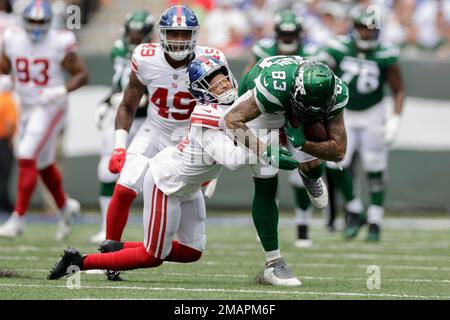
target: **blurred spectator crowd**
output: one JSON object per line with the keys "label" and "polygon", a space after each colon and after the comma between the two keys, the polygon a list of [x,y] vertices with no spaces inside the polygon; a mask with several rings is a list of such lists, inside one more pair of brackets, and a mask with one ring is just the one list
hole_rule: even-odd
{"label": "blurred spectator crowd", "polygon": [[[53,25],[57,28],[65,28],[66,24],[65,25],[66,18],[68,14],[67,9],[70,5],[75,5],[79,7],[81,11],[81,24],[84,25],[88,23],[93,14],[100,8],[102,4],[108,3],[111,0],[50,0],[54,14]],[[0,20],[7,19],[9,20],[7,24],[11,24],[11,19],[17,19],[16,24],[19,15],[30,2],[30,0],[0,0]],[[8,17],[1,12],[5,13],[5,12],[9,13]],[[0,21],[0,29],[3,22]]]}
{"label": "blurred spectator crowd", "polygon": [[354,5],[367,6],[375,6],[381,14],[381,39],[402,46],[404,53],[412,55],[422,52],[431,52],[438,57],[450,57],[450,0],[316,0],[189,0],[185,1],[167,0],[167,5],[182,3],[190,5],[198,14],[201,24],[200,43],[221,48],[229,57],[240,56],[248,52],[253,43],[259,39],[272,36],[274,22],[273,19],[277,11],[290,8],[298,15],[303,27],[305,41],[320,45],[333,36],[347,34],[352,26],[348,15]]}

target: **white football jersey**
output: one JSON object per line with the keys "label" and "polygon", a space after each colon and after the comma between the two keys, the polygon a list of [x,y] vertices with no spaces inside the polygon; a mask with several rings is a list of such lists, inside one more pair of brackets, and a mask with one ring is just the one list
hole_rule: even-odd
{"label": "white football jersey", "polygon": [[[160,129],[169,136],[176,128],[188,126],[190,116],[196,104],[196,102],[188,90],[188,79],[187,66],[177,69],[169,65],[164,56],[164,51],[162,47],[159,43],[153,43],[149,44],[141,44],[135,50],[132,57],[132,69],[141,83],[147,87],[149,94],[149,108],[147,115],[151,121],[156,123]],[[195,56],[210,55],[215,57],[226,63],[226,59],[223,53],[218,49],[200,46],[196,46],[195,52]]]}
{"label": "white football jersey", "polygon": [[4,52],[11,62],[12,68],[12,72],[15,84],[15,89],[18,94],[23,105],[32,105],[36,102],[36,98],[42,89],[62,85],[65,83],[64,78],[64,71],[62,67],[62,62],[68,53],[75,52],[77,43],[74,33],[70,31],[50,29],[44,39],[37,43],[33,43],[23,28],[17,27],[7,28],[4,34],[3,44]]}
{"label": "white football jersey", "polygon": [[168,195],[174,195],[183,199],[189,199],[197,192],[203,183],[218,177],[223,166],[235,170],[249,163],[253,163],[257,160],[253,152],[236,145],[219,126],[219,122],[225,111],[230,106],[223,106],[211,104],[207,105],[199,104],[194,108],[191,118],[189,131],[185,138],[176,146],[167,147],[150,160],[149,169],[158,188]]}

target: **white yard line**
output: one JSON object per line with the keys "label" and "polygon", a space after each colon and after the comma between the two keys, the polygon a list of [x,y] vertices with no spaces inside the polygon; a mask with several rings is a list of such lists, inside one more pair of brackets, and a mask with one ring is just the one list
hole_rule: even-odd
{"label": "white yard line", "polygon": [[[362,268],[366,269],[369,264],[350,264],[328,263],[289,263],[290,266],[294,266],[299,268],[303,267],[336,268]],[[417,270],[440,271],[450,271],[450,267],[433,266],[411,265],[388,265],[381,263],[378,265],[383,269],[389,269],[398,270],[402,269],[409,270]],[[47,257],[25,256],[4,256],[0,255],[0,261],[4,260],[7,261],[46,261],[57,262],[58,257]],[[256,262],[238,261],[230,261],[226,262],[227,265],[234,266],[254,266],[263,265],[263,261],[261,257],[261,263]],[[206,266],[216,266],[225,263],[221,261],[209,260],[204,259],[197,263]],[[178,263],[172,262],[165,262],[165,264],[176,264]]]}
{"label": "white yard line", "polygon": [[[189,273],[165,272],[162,274],[166,276],[185,277],[205,277],[228,278],[254,278],[254,275],[242,274],[235,274],[213,273],[215,274],[207,273]],[[450,283],[450,280],[444,279],[427,279],[389,278],[383,277],[383,281],[400,282],[411,282],[446,283]],[[338,278],[330,277],[324,277],[304,275],[299,276],[300,279],[315,280],[328,280],[351,281],[366,281],[366,278],[348,278],[342,277]],[[20,272],[38,272],[47,273],[50,271],[46,269],[16,269],[13,271]],[[132,270],[131,273],[144,274],[142,273],[148,274],[148,270]],[[104,273],[99,270],[101,272],[95,273],[89,273],[82,271],[88,275],[101,275]],[[152,276],[159,276],[159,274],[155,274]]]}
{"label": "white yard line", "polygon": [[[162,288],[155,287],[123,286],[83,286],[79,289],[107,289],[120,290],[143,291],[168,291],[187,292],[191,293],[198,292],[210,292],[231,293],[254,294],[294,295],[336,296],[361,297],[395,298],[427,299],[450,299],[450,296],[442,296],[430,295],[430,296],[402,294],[398,293],[393,294],[375,293],[371,294],[350,292],[323,292],[301,291],[263,290],[228,289],[218,288],[194,288],[172,287],[160,287]],[[9,284],[0,284],[0,287],[21,288],[60,288],[70,290],[65,285],[31,285]]]}

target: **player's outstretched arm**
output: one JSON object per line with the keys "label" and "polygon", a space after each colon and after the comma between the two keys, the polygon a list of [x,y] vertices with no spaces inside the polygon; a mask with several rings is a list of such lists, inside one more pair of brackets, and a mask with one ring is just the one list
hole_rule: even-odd
{"label": "player's outstretched arm", "polygon": [[133,71],[130,75],[130,80],[124,92],[124,95],[122,101],[119,105],[116,116],[115,125],[117,130],[123,129],[128,132],[130,129],[135,116],[136,111],[145,92],[146,88],[140,81],[137,77]]}
{"label": "player's outstretched arm", "polygon": [[304,145],[301,150],[318,158],[324,160],[328,161],[339,162],[343,160],[345,156],[347,145],[347,138],[344,123],[343,112],[333,119],[332,119],[327,122],[327,131],[329,136],[329,140],[321,142],[317,142],[307,141]]}
{"label": "player's outstretched arm", "polygon": [[72,52],[67,54],[64,59],[62,63],[63,68],[68,72],[71,76],[66,85],[67,91],[70,92],[75,90],[88,83],[89,79],[89,74],[87,69],[83,61],[76,52]]}

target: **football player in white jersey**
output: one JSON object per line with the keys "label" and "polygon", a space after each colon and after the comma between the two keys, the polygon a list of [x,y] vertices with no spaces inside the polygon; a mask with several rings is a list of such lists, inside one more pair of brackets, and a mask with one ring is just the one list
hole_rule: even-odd
{"label": "football player in white jersey", "polygon": [[[82,61],[76,53],[76,39],[74,33],[67,31],[58,31],[50,28],[52,13],[50,5],[47,1],[35,0],[30,3],[23,12],[23,27],[15,27],[7,29],[4,34],[3,49],[0,59],[0,78],[6,79],[12,73],[14,89],[19,98],[21,109],[19,128],[19,140],[17,153],[19,173],[16,204],[14,212],[6,223],[0,227],[0,237],[15,237],[23,231],[24,225],[24,217],[26,213],[39,175],[49,190],[61,212],[61,217],[56,236],[57,240],[62,240],[69,234],[73,217],[80,211],[80,204],[75,200],[68,198],[63,189],[62,178],[60,172],[55,163],[55,141],[64,124],[68,106],[67,94],[87,83],[88,73]],[[64,70],[70,74],[69,80],[65,84],[64,77]],[[5,82],[0,81],[0,86],[5,86]]]}
{"label": "football player in white jersey", "polygon": [[[82,255],[74,248],[66,249],[63,256],[50,273],[48,279],[58,279],[67,274],[68,267],[72,265],[78,266],[81,270],[98,269],[126,270],[157,267],[165,261],[180,262],[184,263],[197,261],[201,256],[206,244],[205,227],[206,209],[200,187],[204,182],[216,178],[224,166],[233,170],[249,163],[252,158],[258,160],[254,153],[234,143],[220,127],[220,119],[237,97],[236,82],[228,67],[222,62],[210,56],[202,56],[196,58],[189,66],[190,91],[201,102],[194,108],[190,121],[190,128],[184,139],[176,145],[165,148],[149,161],[144,180],[143,190],[144,200],[143,220],[144,234],[144,242],[121,242],[109,240],[104,241],[100,247],[103,253]],[[176,233],[178,240],[173,240]]]}
{"label": "football player in white jersey", "polygon": [[[112,81],[112,89],[110,95],[98,106],[96,116],[97,127],[101,130],[102,140],[100,151],[100,159],[97,170],[98,178],[100,182],[100,191],[99,200],[102,216],[102,224],[99,232],[90,237],[91,242],[97,244],[101,243],[106,237],[106,216],[108,207],[119,175],[111,173],[108,168],[111,155],[114,149],[115,114],[123,96],[123,92],[128,83],[130,73],[132,72],[131,67],[131,56],[134,50],[139,44],[151,41],[154,28],[154,18],[152,14],[146,10],[139,10],[128,14],[124,26],[124,33],[123,38],[116,41],[111,52],[111,58],[114,64],[114,73]],[[146,93],[141,101],[128,136],[127,147],[134,137],[140,127],[145,120],[147,115],[148,95]]]}
{"label": "football player in white jersey", "polygon": [[[183,5],[176,5],[167,9],[162,15],[159,22],[159,28],[161,43],[141,44],[136,48],[132,57],[132,73],[116,116],[115,149],[111,157],[109,168],[112,173],[121,173],[107,212],[106,239],[119,241],[128,218],[129,209],[133,201],[142,190],[144,176],[148,166],[148,159],[154,156],[165,147],[176,145],[184,136],[189,126],[189,118],[196,104],[187,87],[188,76],[186,71],[188,65],[196,56],[207,55],[214,56],[220,60],[225,61],[223,53],[216,49],[196,46],[197,35],[199,26],[195,13],[188,7]],[[138,106],[144,91],[148,89],[149,101],[147,118],[126,151],[128,135]]]}

